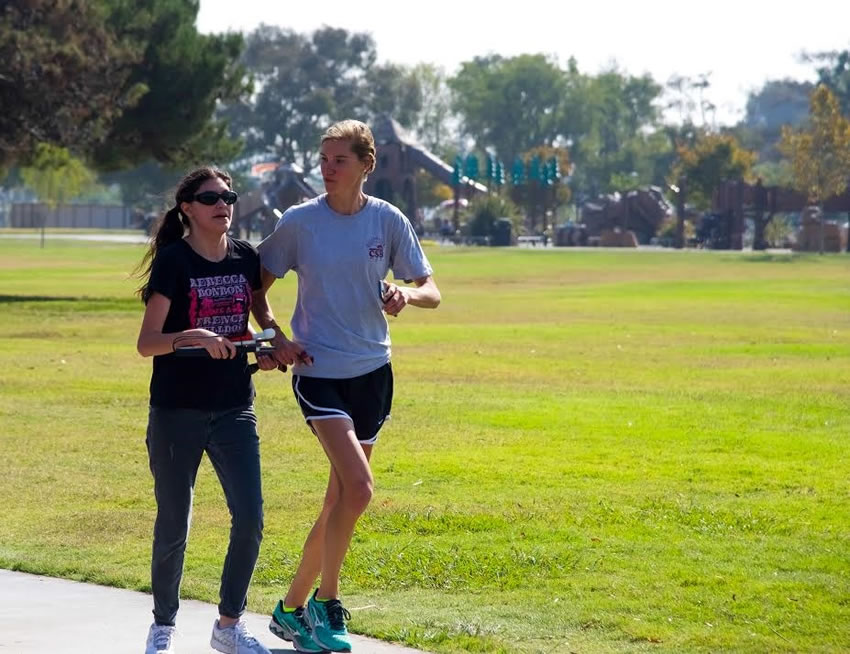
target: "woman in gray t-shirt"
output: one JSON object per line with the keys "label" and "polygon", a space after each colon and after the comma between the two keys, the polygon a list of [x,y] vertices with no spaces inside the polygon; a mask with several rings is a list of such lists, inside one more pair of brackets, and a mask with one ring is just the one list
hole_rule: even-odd
{"label": "woman in gray t-shirt", "polygon": [[[339,600],[339,573],[357,520],[371,500],[374,482],[369,460],[378,432],[390,412],[393,385],[389,331],[385,314],[396,316],[408,305],[434,309],[440,302],[440,293],[432,277],[432,269],[407,218],[393,205],[363,193],[363,183],[376,164],[375,140],[366,124],[348,119],[329,127],[321,141],[321,170],[327,194],[287,210],[272,234],[259,245],[265,289],[292,269],[298,277],[297,303],[291,322],[292,340],[275,324],[278,363],[293,366],[293,390],[307,422],[320,441],[332,467],[323,507],[306,541],[301,562],[286,596],[275,607],[270,626],[272,632],[294,643],[299,652],[351,651],[345,621],[349,616]],[[391,268],[395,279],[411,280],[416,286],[401,286],[383,281]],[[321,573],[321,584],[310,597],[312,586]],[[274,324],[270,314],[265,322]]]}

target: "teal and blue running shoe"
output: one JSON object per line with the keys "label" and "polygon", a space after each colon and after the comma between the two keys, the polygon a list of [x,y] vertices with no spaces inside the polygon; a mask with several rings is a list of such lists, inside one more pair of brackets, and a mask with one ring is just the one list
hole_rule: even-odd
{"label": "teal and blue running shoe", "polygon": [[333,599],[325,601],[317,601],[316,596],[317,589],[309,600],[305,612],[306,620],[312,631],[312,639],[318,645],[332,652],[351,652],[351,644],[345,622],[351,618],[350,614],[342,605],[339,599]]}
{"label": "teal and blue running shoe", "polygon": [[268,629],[275,635],[282,639],[292,643],[296,651],[306,653],[316,653],[325,652],[325,649],[313,641],[310,628],[304,618],[304,610],[301,606],[294,611],[286,612],[281,601],[279,601],[272,614]]}

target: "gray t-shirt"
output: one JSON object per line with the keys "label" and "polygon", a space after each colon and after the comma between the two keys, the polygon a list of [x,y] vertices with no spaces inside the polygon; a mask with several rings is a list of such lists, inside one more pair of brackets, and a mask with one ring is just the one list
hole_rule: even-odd
{"label": "gray t-shirt", "polygon": [[337,214],[323,195],[287,210],[279,221],[274,232],[258,246],[262,265],[279,279],[292,269],[298,276],[297,304],[291,320],[292,340],[300,344],[313,358],[313,366],[295,364],[292,373],[311,377],[352,378],[376,370],[389,361],[391,353],[389,331],[379,295],[379,285],[391,268],[396,279],[413,280],[431,275],[432,269],[408,220],[400,210],[383,200],[369,196],[363,208],[353,215]]}

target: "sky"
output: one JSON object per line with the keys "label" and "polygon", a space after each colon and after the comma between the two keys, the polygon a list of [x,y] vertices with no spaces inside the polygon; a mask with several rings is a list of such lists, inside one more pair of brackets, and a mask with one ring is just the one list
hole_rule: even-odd
{"label": "sky", "polygon": [[716,120],[720,124],[732,124],[743,116],[748,93],[759,88],[769,79],[815,80],[814,65],[800,61],[800,53],[849,49],[850,41],[850,0],[809,0],[803,3],[768,2],[761,0],[719,0],[698,3],[685,0],[645,0],[641,2],[594,0],[588,2],[492,0],[367,1],[320,0],[314,4],[287,2],[283,0],[201,0],[197,26],[201,32],[250,31],[261,23],[277,25],[306,33],[324,25],[372,34],[380,61],[407,64],[427,62],[442,66],[448,74],[455,73],[461,62],[493,52],[505,56],[542,53],[565,65],[570,56],[575,57],[581,71],[593,74],[615,63],[620,70],[635,75],[649,73],[662,84],[675,74],[694,77],[708,72],[711,85],[705,97],[717,106]]}

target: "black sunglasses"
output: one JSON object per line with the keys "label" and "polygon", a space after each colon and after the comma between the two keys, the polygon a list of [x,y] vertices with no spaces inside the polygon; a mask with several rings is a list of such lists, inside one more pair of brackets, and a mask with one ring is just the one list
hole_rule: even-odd
{"label": "black sunglasses", "polygon": [[238,199],[238,193],[229,190],[221,192],[207,191],[196,194],[193,197],[194,200],[204,205],[211,206],[215,205],[220,198],[226,205],[233,205]]}

